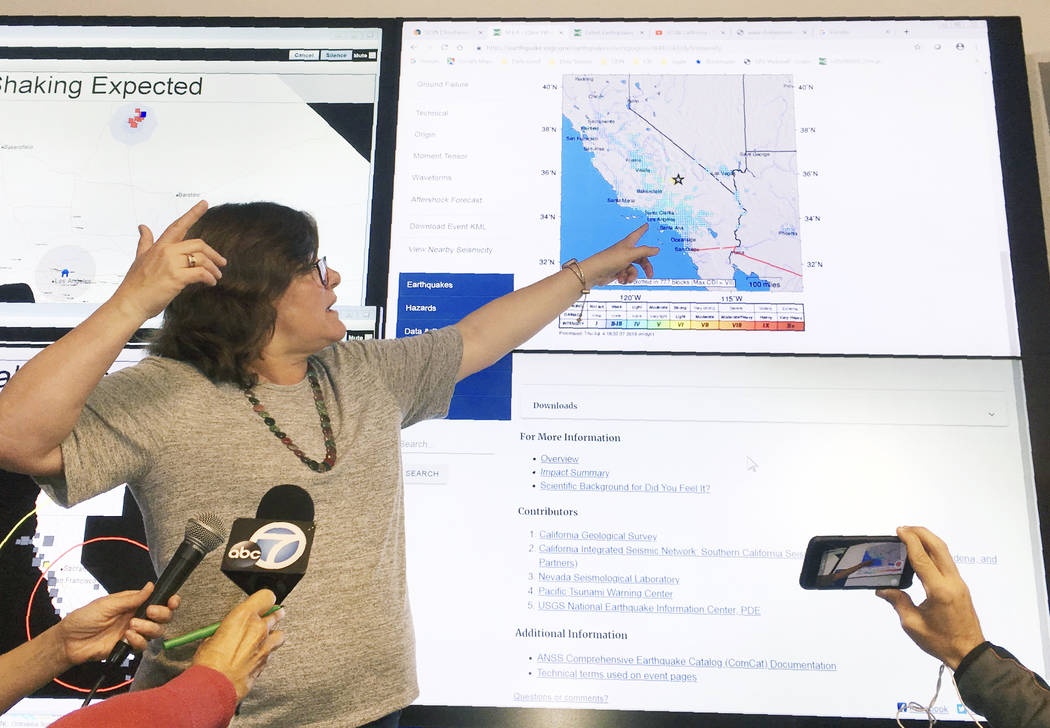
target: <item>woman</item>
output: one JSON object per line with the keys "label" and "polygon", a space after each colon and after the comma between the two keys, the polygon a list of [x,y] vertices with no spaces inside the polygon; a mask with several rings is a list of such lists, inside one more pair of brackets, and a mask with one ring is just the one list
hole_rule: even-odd
{"label": "woman", "polygon": [[[203,201],[170,226],[155,244],[148,228],[141,226],[137,257],[119,288],[87,321],[28,362],[0,393],[0,467],[34,475],[53,499],[67,506],[127,481],[141,508],[155,564],[160,567],[180,542],[186,517],[209,510],[228,521],[252,514],[262,495],[275,484],[296,483],[310,490],[318,513],[311,571],[296,588],[294,637],[245,702],[237,725],[347,727],[382,720],[396,726],[397,712],[416,698],[413,633],[406,594],[403,503],[399,446],[400,428],[446,413],[455,382],[497,361],[556,317],[592,285],[635,280],[639,265],[649,277],[655,248],[637,245],[645,226],[609,248],[536,283],[487,304],[453,326],[411,338],[344,343],[345,328],[332,309],[340,275],[318,259],[316,227],[309,215],[270,203],[223,205],[207,212]],[[180,591],[187,601],[171,626],[175,633],[211,622],[243,597],[213,566],[198,569]],[[102,378],[132,333],[166,307],[164,325],[153,347],[159,355]],[[169,679],[188,665],[193,647],[146,655],[135,686],[151,687]]]}

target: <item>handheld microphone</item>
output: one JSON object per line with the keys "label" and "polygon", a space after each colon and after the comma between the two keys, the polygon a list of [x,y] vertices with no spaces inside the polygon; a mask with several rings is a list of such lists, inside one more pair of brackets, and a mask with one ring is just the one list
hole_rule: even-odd
{"label": "handheld microphone", "polygon": [[312,498],[307,491],[297,485],[283,484],[270,488],[260,501],[255,518],[262,519],[309,521],[314,521],[314,504]]}
{"label": "handheld microphone", "polygon": [[[238,519],[234,522],[222,563],[222,572],[249,595],[263,588],[268,588],[275,592],[276,604],[267,614],[279,609],[282,601],[301,579],[306,569],[314,532],[314,504],[309,494],[298,485],[284,484],[272,487],[260,500],[255,519]],[[167,650],[209,637],[216,632],[222,622],[216,622],[198,630],[164,641],[163,648]]]}
{"label": "handheld microphone", "polygon": [[[225,528],[221,519],[213,513],[206,513],[188,520],[183,540],[157,580],[155,587],[148,599],[135,612],[135,618],[145,618],[147,606],[166,603],[183,584],[205,555],[220,545],[225,537]],[[106,660],[107,668],[83,703],[87,706],[107,673],[124,662],[133,649],[126,641],[121,640],[115,646]]]}
{"label": "handheld microphone", "polygon": [[267,587],[275,593],[277,604],[281,604],[288,594],[301,579],[306,570],[315,530],[313,501],[309,494],[298,485],[285,484],[272,487],[261,499],[255,519],[237,519],[233,524],[221,567],[224,574],[249,594]]}

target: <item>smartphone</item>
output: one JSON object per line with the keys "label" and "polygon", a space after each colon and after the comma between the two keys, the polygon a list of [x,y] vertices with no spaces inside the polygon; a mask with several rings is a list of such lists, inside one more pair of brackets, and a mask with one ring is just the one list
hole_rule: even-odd
{"label": "smartphone", "polygon": [[814,536],[809,542],[805,555],[799,582],[803,589],[857,589],[906,588],[912,584],[913,570],[907,558],[906,547],[897,536]]}

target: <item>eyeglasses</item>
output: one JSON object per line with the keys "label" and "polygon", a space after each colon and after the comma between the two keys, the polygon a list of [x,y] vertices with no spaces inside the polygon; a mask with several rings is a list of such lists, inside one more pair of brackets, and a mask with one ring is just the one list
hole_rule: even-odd
{"label": "eyeglasses", "polygon": [[323,256],[314,262],[313,266],[316,268],[322,285],[326,288],[328,287],[328,270],[326,262],[326,256]]}

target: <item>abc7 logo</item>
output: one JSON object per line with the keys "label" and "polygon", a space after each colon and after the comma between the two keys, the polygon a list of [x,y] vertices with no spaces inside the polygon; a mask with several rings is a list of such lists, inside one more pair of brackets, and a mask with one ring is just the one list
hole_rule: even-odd
{"label": "abc7 logo", "polygon": [[305,551],[307,544],[307,536],[296,524],[285,522],[276,522],[267,524],[254,532],[247,541],[242,541],[231,546],[227,554],[231,567],[244,568],[254,566],[271,570],[285,569],[298,561]]}

